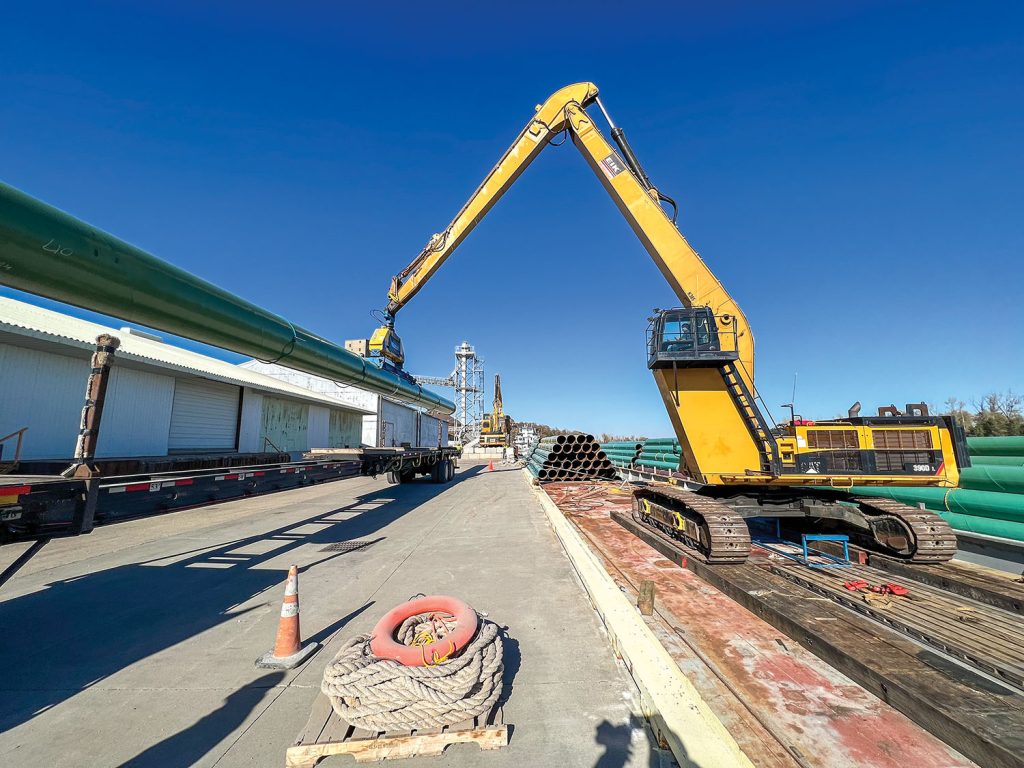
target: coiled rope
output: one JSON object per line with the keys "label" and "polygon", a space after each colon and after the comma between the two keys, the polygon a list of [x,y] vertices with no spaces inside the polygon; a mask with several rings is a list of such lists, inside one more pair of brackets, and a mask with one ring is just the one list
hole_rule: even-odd
{"label": "coiled rope", "polygon": [[[370,650],[370,634],[356,635],[345,644],[325,670],[321,690],[328,696],[337,715],[351,725],[370,731],[407,730],[431,728],[453,725],[485,714],[495,705],[501,693],[503,669],[501,638],[497,624],[479,616],[479,627],[474,639],[456,656],[429,660],[426,666],[405,666],[394,661],[375,657]],[[420,645],[443,638],[449,627],[434,613],[422,613],[403,621],[396,634],[398,640],[407,646]]]}

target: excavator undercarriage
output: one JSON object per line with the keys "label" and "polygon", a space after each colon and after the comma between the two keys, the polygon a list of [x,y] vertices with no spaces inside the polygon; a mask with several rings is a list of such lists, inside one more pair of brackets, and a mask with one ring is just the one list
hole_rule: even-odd
{"label": "excavator undercarriage", "polygon": [[813,491],[806,495],[794,493],[794,489],[779,489],[780,493],[765,493],[761,488],[749,494],[721,495],[721,489],[706,487],[707,494],[663,484],[656,484],[637,489],[633,493],[633,516],[637,521],[667,533],[698,552],[709,563],[743,563],[750,553],[751,541],[748,519],[762,518],[766,520],[782,519],[796,527],[803,524],[817,532],[831,530],[849,535],[851,541],[868,549],[915,563],[934,563],[948,561],[956,552],[956,538],[950,526],[938,514],[889,499],[858,497],[833,491]]}

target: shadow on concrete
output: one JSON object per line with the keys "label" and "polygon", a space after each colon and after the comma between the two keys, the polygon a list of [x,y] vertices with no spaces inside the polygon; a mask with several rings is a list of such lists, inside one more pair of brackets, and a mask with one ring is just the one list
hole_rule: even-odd
{"label": "shadow on concrete", "polygon": [[[287,567],[269,568],[264,564],[306,545],[322,545],[367,538],[475,472],[466,469],[449,484],[414,483],[388,487],[359,496],[351,504],[259,533],[201,549],[192,549],[163,557],[122,565],[49,584],[35,592],[0,602],[0,624],[3,628],[5,655],[20,662],[7,668],[0,683],[0,733],[16,727],[129,666],[267,604],[278,603]],[[203,727],[206,732],[232,722],[238,711],[258,701],[262,689],[247,687],[232,695],[233,699]],[[335,558],[347,555],[346,551],[310,553],[308,549],[294,559],[304,572]],[[174,679],[180,670],[159,667],[161,660],[153,660],[155,684]],[[239,608],[272,588],[262,605]],[[326,638],[338,628],[332,626],[316,632],[310,639]],[[252,665],[253,659],[239,659],[239,664]],[[178,514],[201,514],[201,509]],[[266,516],[269,524],[275,513]]]}
{"label": "shadow on concrete", "polygon": [[284,671],[276,671],[265,675],[230,694],[219,708],[205,715],[188,728],[172,735],[122,764],[120,768],[174,768],[178,767],[185,768],[196,764],[210,749],[242,724],[252,711],[269,695],[273,696],[273,690],[285,676]]}
{"label": "shadow on concrete", "polygon": [[[285,671],[275,671],[266,674],[231,693],[219,708],[205,715],[192,725],[155,744],[133,758],[121,764],[121,768],[158,768],[194,765],[216,745],[239,727],[285,677]],[[326,645],[330,638],[373,605],[375,601],[371,601],[305,639],[304,643],[318,642]]]}
{"label": "shadow on concrete", "polygon": [[508,634],[508,626],[501,628],[500,635],[502,642],[503,678],[502,685],[502,692],[498,700],[498,706],[504,706],[512,694],[514,682],[520,668],[522,659],[519,642]]}
{"label": "shadow on concrete", "polygon": [[[629,722],[622,724],[616,724],[604,719],[595,729],[595,743],[606,748],[596,761],[593,768],[622,768],[634,763],[634,743],[638,738],[648,741],[650,745],[650,757],[647,763],[650,768],[658,768],[663,765],[662,754],[669,754],[659,749],[652,732],[641,718],[631,714]],[[695,768],[694,764],[685,756],[680,768]],[[671,761],[671,765],[676,765],[675,761]]]}

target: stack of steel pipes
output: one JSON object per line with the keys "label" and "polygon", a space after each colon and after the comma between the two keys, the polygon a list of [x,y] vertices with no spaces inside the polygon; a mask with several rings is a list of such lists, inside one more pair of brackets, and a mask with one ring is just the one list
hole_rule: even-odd
{"label": "stack of steel pipes", "polygon": [[674,472],[679,471],[681,458],[681,446],[678,440],[674,438],[653,438],[645,441],[640,454],[635,462],[635,466],[668,470]]}
{"label": "stack of steel pipes", "polygon": [[960,470],[959,488],[874,486],[852,488],[857,495],[883,496],[913,505],[924,504],[926,508],[940,513],[955,530],[1015,540],[1024,541],[1024,437],[1020,436],[1002,437],[969,437],[968,444],[972,466]]}
{"label": "stack of steel pipes", "polygon": [[611,463],[615,466],[630,467],[639,457],[644,443],[629,441],[612,441],[605,443],[601,443],[599,447],[606,453]]}
{"label": "stack of steel pipes", "polygon": [[600,448],[593,435],[576,433],[555,435],[541,439],[529,456],[526,469],[540,481],[567,480],[589,480],[605,478],[612,479],[616,478],[616,473],[605,452]]}

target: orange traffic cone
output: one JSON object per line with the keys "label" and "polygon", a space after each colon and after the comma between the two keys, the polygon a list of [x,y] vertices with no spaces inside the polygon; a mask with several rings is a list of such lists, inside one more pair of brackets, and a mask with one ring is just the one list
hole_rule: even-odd
{"label": "orange traffic cone", "polygon": [[487,471],[494,471],[494,465],[493,460],[491,460],[488,465],[488,467]]}
{"label": "orange traffic cone", "polygon": [[262,668],[289,669],[299,665],[308,658],[311,653],[319,647],[319,643],[314,642],[302,647],[300,632],[297,566],[292,565],[289,569],[274,649],[256,660],[256,666]]}

